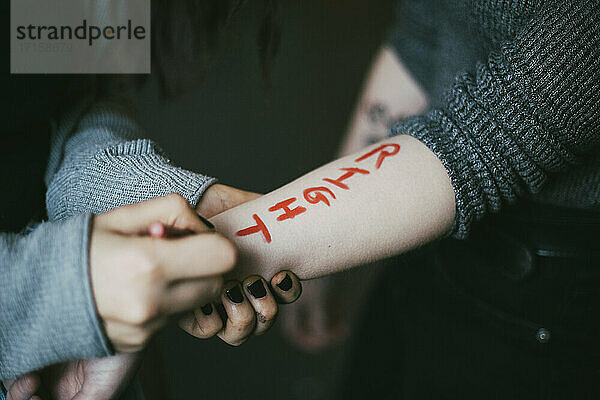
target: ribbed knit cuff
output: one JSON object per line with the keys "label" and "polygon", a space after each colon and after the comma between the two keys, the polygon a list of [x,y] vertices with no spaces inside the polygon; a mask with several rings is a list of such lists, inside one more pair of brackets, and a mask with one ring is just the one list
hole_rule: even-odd
{"label": "ribbed knit cuff", "polygon": [[[146,181],[147,185],[132,187],[132,192],[135,192],[145,200],[170,193],[178,193],[184,197],[192,207],[196,206],[205,190],[217,181],[217,179],[173,166],[162,150],[153,142],[147,139],[139,139],[112,146],[105,150],[102,155],[97,155],[97,159],[104,161],[101,165],[101,169],[106,168],[105,170],[95,172],[106,172],[108,176],[113,176],[121,171],[127,171],[128,177],[136,182]],[[93,174],[94,170],[89,172]]]}
{"label": "ribbed knit cuff", "polygon": [[[101,357],[112,355],[111,348],[102,328],[97,313],[92,291],[89,264],[89,249],[92,214],[83,214],[59,223],[41,225],[49,230],[43,233],[47,234],[48,248],[40,254],[40,265],[44,261],[50,264],[48,268],[44,270],[39,278],[44,280],[45,294],[47,301],[46,310],[48,314],[48,323],[39,325],[46,329],[46,341],[62,359]],[[36,236],[43,232],[34,232]]]}
{"label": "ribbed knit cuff", "polygon": [[58,220],[84,212],[101,213],[125,205],[131,204],[174,193],[180,193],[194,208],[205,190],[217,181],[215,178],[205,176],[173,166],[152,141],[145,139],[139,139],[112,145],[83,160],[71,163],[67,162],[57,173],[47,193],[48,214],[51,220]]}

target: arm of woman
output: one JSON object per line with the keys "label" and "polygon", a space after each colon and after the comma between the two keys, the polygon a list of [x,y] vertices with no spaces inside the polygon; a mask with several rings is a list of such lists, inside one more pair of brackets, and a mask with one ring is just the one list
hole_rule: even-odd
{"label": "arm of woman", "polygon": [[424,115],[412,117],[396,125],[391,132],[402,136],[386,140],[320,168],[262,198],[217,216],[214,221],[221,231],[236,241],[241,250],[242,267],[235,271],[259,271],[267,276],[283,266],[288,266],[302,278],[312,278],[403,252],[447,233],[459,238],[467,236],[472,222],[525,194],[538,193],[556,172],[573,169],[578,159],[595,151],[600,143],[600,45],[600,8],[583,1],[577,1],[565,8],[561,2],[550,2],[532,16],[512,38],[490,53],[487,61],[476,66],[476,74],[463,74],[458,76],[444,104]]}
{"label": "arm of woman", "polygon": [[441,236],[451,227],[455,212],[453,189],[446,171],[439,159],[422,143],[409,136],[402,135],[379,142],[351,155],[344,157],[311,172],[285,186],[266,195],[220,214],[212,219],[218,230],[235,242],[239,250],[239,261],[235,273],[237,277],[254,273],[265,276],[272,276],[283,267],[289,269],[303,279],[313,278],[343,270],[403,252]]}

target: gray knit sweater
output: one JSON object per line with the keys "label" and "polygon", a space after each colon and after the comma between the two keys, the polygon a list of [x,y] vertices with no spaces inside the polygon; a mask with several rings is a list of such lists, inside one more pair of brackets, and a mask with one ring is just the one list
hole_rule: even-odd
{"label": "gray knit sweater", "polygon": [[576,207],[600,207],[600,1],[566,0],[406,0],[400,12],[401,21],[391,35],[390,41],[400,58],[412,72],[432,99],[431,110],[426,114],[401,121],[393,127],[392,134],[408,133],[425,143],[441,159],[450,175],[456,195],[457,215],[452,233],[456,237],[466,237],[472,222],[490,211],[498,211],[502,205],[525,195],[543,202]]}
{"label": "gray knit sweater", "polygon": [[[453,234],[465,237],[473,220],[522,195],[532,195],[545,201],[584,207],[600,205],[600,162],[598,154],[600,111],[600,5],[595,1],[429,0],[407,0],[402,22],[391,37],[399,54],[433,99],[431,112],[396,124],[392,133],[408,133],[420,139],[440,157],[449,172],[456,192],[457,214]],[[91,294],[87,263],[89,213],[55,223],[45,223],[28,235],[0,235],[0,378],[7,378],[63,359],[108,356],[110,352],[99,324]],[[59,124],[47,176],[47,207],[51,220],[60,220],[82,213],[98,212],[172,192],[180,192],[194,205],[212,179],[173,167],[151,141],[127,139],[140,133],[134,123],[123,114],[101,106],[70,116]]]}
{"label": "gray knit sweater", "polygon": [[10,378],[56,362],[72,359],[100,357],[110,355],[111,351],[97,316],[90,283],[88,265],[88,249],[91,213],[100,213],[122,205],[134,203],[174,192],[181,193],[194,207],[203,192],[215,179],[174,167],[151,141],[134,138],[142,136],[138,126],[124,113],[113,107],[97,105],[90,108],[86,107],[69,114],[57,124],[46,177],[48,214],[51,221],[41,224],[29,234],[0,234],[0,379]]}

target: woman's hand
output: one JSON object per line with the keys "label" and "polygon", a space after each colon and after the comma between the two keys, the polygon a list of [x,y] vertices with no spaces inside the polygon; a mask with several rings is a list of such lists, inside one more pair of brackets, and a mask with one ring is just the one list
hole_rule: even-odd
{"label": "woman's hand", "polygon": [[225,284],[219,303],[210,303],[185,316],[180,322],[180,327],[193,336],[200,338],[209,338],[216,335],[229,344],[235,346],[242,345],[251,335],[260,335],[266,332],[272,325],[278,312],[278,303],[290,303],[294,301],[300,296],[302,288],[298,278],[292,273],[288,271],[282,271],[274,276],[270,281],[270,285],[260,276],[250,276],[241,283],[237,281],[230,281]]}
{"label": "woman's hand", "polygon": [[120,354],[110,357],[95,359],[71,361],[50,366],[41,371],[27,374],[6,383],[8,390],[8,400],[23,399],[47,399],[39,395],[33,396],[39,391],[40,386],[43,393],[56,400],[83,400],[87,399],[100,400],[107,400],[116,399],[133,379],[141,361],[141,356],[138,352],[131,354]]}
{"label": "woman's hand", "polygon": [[[99,314],[104,324],[105,331],[115,349],[119,352],[132,352],[140,350],[155,332],[167,322],[170,316],[192,310],[217,298],[221,292],[223,280],[221,275],[232,268],[236,260],[236,251],[232,243],[204,224],[182,196],[170,195],[133,205],[119,208],[94,218],[90,247],[90,272],[93,292]],[[170,232],[176,233],[176,237],[159,239],[147,236],[149,225],[158,221]]]}
{"label": "woman's hand", "polygon": [[[236,346],[242,344],[252,335],[261,335],[271,327],[278,313],[278,303],[292,303],[300,296],[302,289],[299,279],[291,271],[281,271],[273,276],[268,284],[265,278],[255,275],[250,276],[241,281],[230,281],[225,284],[218,302],[209,303],[187,315],[180,322],[180,326],[188,333],[199,338],[207,338],[217,335],[226,343]],[[210,218],[226,210],[261,196],[255,193],[244,191],[220,184],[214,184],[204,194],[196,209],[198,213],[206,218]]]}

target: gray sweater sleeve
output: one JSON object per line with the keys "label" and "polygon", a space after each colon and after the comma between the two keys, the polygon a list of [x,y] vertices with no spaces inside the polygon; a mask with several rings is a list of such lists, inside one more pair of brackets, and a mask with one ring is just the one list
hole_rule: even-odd
{"label": "gray sweater sleeve", "polygon": [[0,379],[11,378],[56,362],[72,359],[101,357],[112,354],[97,319],[88,273],[88,246],[91,215],[81,215],[61,222],[41,224],[29,234],[0,234]]}
{"label": "gray sweater sleeve", "polygon": [[178,193],[185,197],[192,206],[196,205],[201,195],[216,179],[178,168],[170,164],[169,160],[153,142],[147,139],[140,139],[143,134],[140,128],[126,113],[119,110],[116,106],[99,104],[78,112],[73,112],[65,117],[59,124],[54,135],[46,181],[48,188],[46,196],[47,209],[50,220],[58,220],[81,213],[101,213],[123,205],[135,203],[171,193]]}
{"label": "gray sweater sleeve", "polygon": [[457,214],[451,234],[459,239],[466,236],[473,221],[526,193],[538,193],[552,174],[573,166],[581,156],[597,149],[600,141],[600,7],[597,1],[574,1],[567,7],[551,2],[547,9],[537,15],[510,40],[490,54],[486,62],[478,64],[475,73],[458,76],[443,105],[424,115],[402,121],[392,128],[392,134],[410,134],[425,143],[440,159],[447,169],[455,191]]}
{"label": "gray sweater sleeve", "polygon": [[106,105],[94,105],[68,114],[58,125],[55,131],[46,178],[47,190],[47,208],[50,219],[60,222],[44,223],[27,235],[0,234],[0,371],[0,379],[10,378],[56,362],[74,359],[108,356],[112,354],[99,322],[92,294],[88,268],[88,248],[91,213],[99,213],[124,205],[175,192],[181,193],[193,206],[214,179],[172,166],[153,142],[136,138],[142,134],[139,127],[126,114],[115,107]]}

